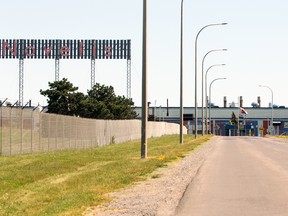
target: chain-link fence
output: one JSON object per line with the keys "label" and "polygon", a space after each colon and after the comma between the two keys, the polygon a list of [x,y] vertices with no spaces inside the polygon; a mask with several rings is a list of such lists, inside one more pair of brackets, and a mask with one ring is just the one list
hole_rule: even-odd
{"label": "chain-link fence", "polygon": [[[141,135],[141,121],[137,120],[100,120],[90,119],[43,113],[37,110],[6,107],[0,107],[0,155],[12,155],[39,152],[44,152],[69,149],[80,149],[96,147],[107,145],[113,143],[119,143],[136,139],[140,139]],[[157,137],[166,134],[175,134],[179,133],[179,125],[170,123],[160,122],[149,122],[147,136],[150,137]]]}

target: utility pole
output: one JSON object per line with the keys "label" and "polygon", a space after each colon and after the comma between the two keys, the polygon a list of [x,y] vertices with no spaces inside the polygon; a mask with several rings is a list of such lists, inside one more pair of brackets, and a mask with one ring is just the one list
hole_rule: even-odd
{"label": "utility pole", "polygon": [[141,158],[146,160],[147,156],[147,133],[146,135],[147,129],[147,116],[148,112],[147,107],[147,60],[147,1],[149,0],[143,0],[143,34],[142,55],[142,114],[141,135]]}

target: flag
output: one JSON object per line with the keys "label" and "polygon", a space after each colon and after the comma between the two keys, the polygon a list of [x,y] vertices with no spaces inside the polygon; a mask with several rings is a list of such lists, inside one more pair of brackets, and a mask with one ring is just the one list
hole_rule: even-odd
{"label": "flag", "polygon": [[248,113],[244,108],[240,107],[241,113],[247,115],[245,114],[249,114]]}

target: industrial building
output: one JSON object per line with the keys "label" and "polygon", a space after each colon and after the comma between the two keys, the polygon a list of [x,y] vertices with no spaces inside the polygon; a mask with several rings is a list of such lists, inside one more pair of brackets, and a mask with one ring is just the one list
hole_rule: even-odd
{"label": "industrial building", "polygon": [[[243,107],[243,99],[240,97],[239,105],[234,103],[227,105],[226,97],[224,97],[224,102],[223,107],[213,106],[207,108],[207,124],[202,119],[202,107],[197,108],[198,115],[197,122],[197,133],[202,134],[202,122],[204,122],[204,132],[207,132],[223,136],[234,136],[238,135],[245,136],[263,136],[267,134],[279,135],[288,134],[288,108],[281,106],[272,106],[270,103],[270,107],[261,107],[261,101],[259,96],[257,103],[252,103],[250,107]],[[148,109],[149,121],[162,121],[180,123],[180,107],[157,107],[149,107]],[[183,116],[183,124],[187,127],[188,133],[195,133],[194,119],[195,113],[195,107],[184,107]],[[135,107],[135,110],[141,119],[141,107]],[[204,120],[206,115],[206,110],[204,107]],[[208,123],[211,118],[211,124]],[[209,109],[210,110],[210,119],[209,117]],[[272,124],[272,118],[273,120],[273,127]],[[234,120],[232,119],[234,114]],[[242,111],[243,108],[245,112]]]}

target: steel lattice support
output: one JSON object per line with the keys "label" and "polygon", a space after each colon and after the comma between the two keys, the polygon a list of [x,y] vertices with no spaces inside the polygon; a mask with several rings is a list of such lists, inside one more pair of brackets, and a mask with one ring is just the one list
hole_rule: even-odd
{"label": "steel lattice support", "polygon": [[60,60],[59,59],[55,59],[55,81],[59,81],[60,67]]}
{"label": "steel lattice support", "polygon": [[24,85],[24,59],[19,59],[19,106],[22,106],[23,105],[23,101]]}
{"label": "steel lattice support", "polygon": [[131,98],[131,59],[127,59],[127,98]]}
{"label": "steel lattice support", "polygon": [[91,90],[95,84],[95,59],[91,59]]}

